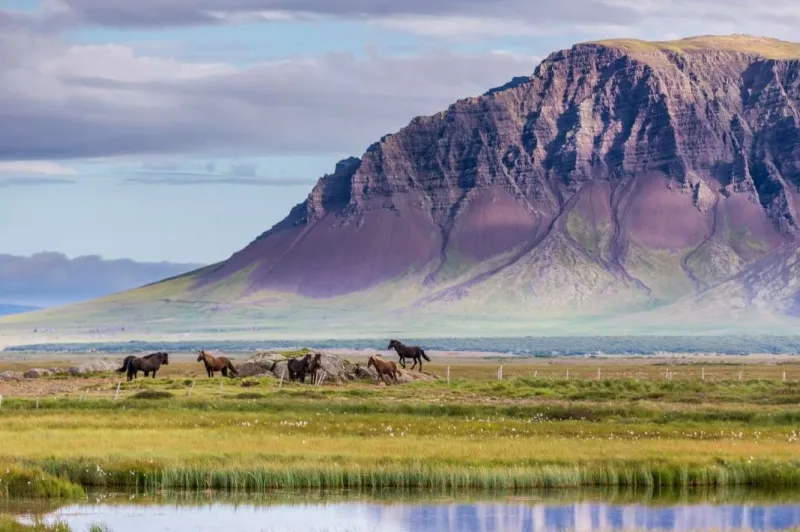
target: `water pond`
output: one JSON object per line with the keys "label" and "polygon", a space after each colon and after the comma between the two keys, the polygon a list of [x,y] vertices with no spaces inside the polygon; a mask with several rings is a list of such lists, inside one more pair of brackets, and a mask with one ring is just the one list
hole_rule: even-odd
{"label": "water pond", "polygon": [[483,531],[487,532],[520,531],[702,530],[751,530],[774,531],[800,527],[800,492],[758,492],[735,490],[673,493],[633,492],[565,491],[517,494],[481,494],[417,495],[405,493],[358,494],[346,493],[277,493],[245,496],[235,496],[211,493],[109,494],[91,494],[89,501],[57,507],[45,507],[31,501],[18,501],[0,506],[0,513],[11,513],[24,523],[39,518],[49,523],[64,521],[75,531],[83,532],[93,524],[104,524],[111,532],[166,531],[250,532],[257,531],[428,532]]}

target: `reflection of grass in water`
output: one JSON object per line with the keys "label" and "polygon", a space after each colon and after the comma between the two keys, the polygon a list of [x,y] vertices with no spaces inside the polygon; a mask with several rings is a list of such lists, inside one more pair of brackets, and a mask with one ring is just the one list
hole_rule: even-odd
{"label": "reflection of grass in water", "polygon": [[[359,490],[332,489],[292,490],[271,490],[261,493],[231,493],[223,491],[183,491],[165,490],[149,492],[89,492],[89,499],[107,505],[128,505],[182,507],[205,506],[209,504],[226,504],[236,507],[243,505],[262,507],[297,504],[365,503],[387,505],[473,503],[557,504],[562,505],[589,502],[601,502],[613,505],[642,504],[655,507],[682,504],[760,504],[800,503],[800,493],[795,489],[785,488],[763,489],[740,486],[718,486],[720,487],[672,488],[623,488],[617,487],[562,489],[543,489],[519,491],[463,490],[373,489]],[[55,509],[50,507],[40,513],[51,513]]]}

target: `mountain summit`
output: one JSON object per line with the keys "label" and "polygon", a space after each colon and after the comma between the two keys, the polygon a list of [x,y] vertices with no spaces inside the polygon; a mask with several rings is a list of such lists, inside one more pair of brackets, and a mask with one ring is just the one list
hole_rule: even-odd
{"label": "mountain summit", "polygon": [[341,161],[285,219],[224,262],[169,281],[65,310],[10,318],[1,323],[57,323],[72,329],[76,321],[61,321],[69,313],[87,326],[94,320],[156,331],[164,321],[199,331],[210,315],[222,331],[258,324],[291,334],[312,327],[320,334],[334,334],[346,327],[355,335],[407,327],[422,333],[470,335],[535,332],[546,326],[551,332],[607,331],[626,332],[719,330],[743,323],[754,328],[785,330],[800,310],[798,260],[800,156],[800,44],[744,36],[708,37],[666,42],[619,40],[584,43],[549,55],[533,73],[479,96],[458,101],[437,115],[414,118],[408,126],[370,146],[362,156]]}

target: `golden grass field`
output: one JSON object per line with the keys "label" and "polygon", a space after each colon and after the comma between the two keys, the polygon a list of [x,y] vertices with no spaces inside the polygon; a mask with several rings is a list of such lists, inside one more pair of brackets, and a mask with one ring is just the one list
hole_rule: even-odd
{"label": "golden grass field", "polygon": [[[303,487],[520,489],[584,485],[667,486],[750,484],[763,486],[800,485],[800,364],[790,357],[627,357],[528,359],[453,357],[425,365],[425,371],[440,376],[440,380],[385,387],[367,382],[314,386],[279,382],[275,378],[208,379],[193,358],[176,356],[157,378],[125,383],[117,373],[82,377],[53,377],[0,384],[0,464],[44,472],[87,487],[186,488],[244,490]],[[68,361],[34,358],[3,361],[0,371],[52,366]],[[503,364],[503,380],[497,380],[497,369]],[[452,381],[445,380],[448,365]]]}

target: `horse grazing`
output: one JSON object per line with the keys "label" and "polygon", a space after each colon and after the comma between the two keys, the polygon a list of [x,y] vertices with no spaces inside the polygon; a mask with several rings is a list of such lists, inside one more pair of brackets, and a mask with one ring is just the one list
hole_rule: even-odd
{"label": "horse grazing", "polygon": [[379,378],[384,383],[388,384],[384,378],[384,375],[388,375],[394,379],[395,383],[397,382],[397,364],[392,361],[383,361],[377,356],[370,356],[367,367],[375,367]]}
{"label": "horse grazing", "polygon": [[116,370],[118,372],[127,372],[127,380],[131,381],[138,376],[138,371],[143,371],[146,378],[151,371],[154,379],[161,365],[168,365],[168,353],[162,352],[157,352],[142,357],[128,356],[124,358],[122,367]]}
{"label": "horse grazing", "polygon": [[412,371],[419,361],[419,371],[422,371],[422,358],[428,361],[432,360],[425,354],[424,350],[417,346],[406,346],[396,340],[391,340],[387,348],[388,349],[394,349],[399,356],[401,366],[405,369],[406,367],[405,359],[410,358],[414,360],[414,364],[411,366]]}
{"label": "horse grazing", "polygon": [[215,357],[208,354],[203,350],[198,352],[197,362],[203,361],[209,378],[214,378],[214,372],[219,371],[224,377],[228,377],[228,371],[230,371],[232,376],[237,376],[238,372],[228,358],[223,356]]}
{"label": "horse grazing", "polygon": [[310,353],[301,358],[293,358],[289,360],[287,364],[289,371],[289,376],[290,380],[300,380],[301,384],[305,382],[305,378],[307,374],[311,374],[313,384],[316,373],[321,364],[321,354],[317,353],[313,355]]}

